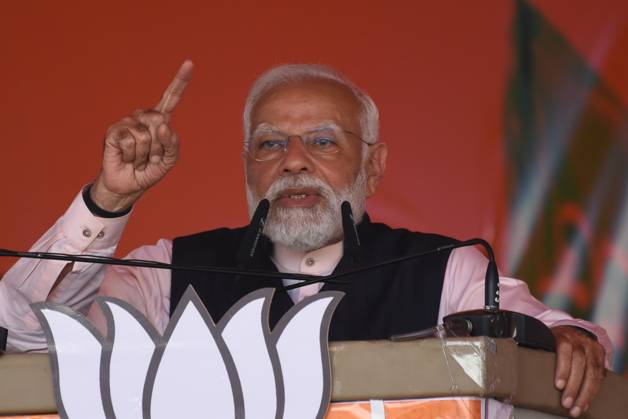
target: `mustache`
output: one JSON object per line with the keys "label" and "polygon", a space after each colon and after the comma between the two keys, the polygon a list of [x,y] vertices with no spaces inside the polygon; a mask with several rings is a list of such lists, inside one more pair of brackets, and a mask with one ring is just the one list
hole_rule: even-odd
{"label": "mustache", "polygon": [[264,197],[269,200],[271,203],[280,197],[285,190],[290,189],[295,189],[306,188],[316,190],[319,195],[328,200],[334,196],[334,192],[330,185],[329,185],[317,177],[307,174],[298,174],[281,177],[271,184]]}

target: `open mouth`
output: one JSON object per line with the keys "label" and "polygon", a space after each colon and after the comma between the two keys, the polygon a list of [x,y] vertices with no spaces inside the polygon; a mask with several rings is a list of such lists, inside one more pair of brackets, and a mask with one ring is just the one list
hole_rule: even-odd
{"label": "open mouth", "polygon": [[288,198],[293,199],[303,199],[307,197],[308,195],[309,194],[302,193],[300,194],[292,194],[288,196]]}
{"label": "open mouth", "polygon": [[310,207],[316,205],[321,198],[318,190],[309,188],[301,189],[303,188],[295,189],[287,189],[280,192],[276,201],[278,205],[285,207]]}

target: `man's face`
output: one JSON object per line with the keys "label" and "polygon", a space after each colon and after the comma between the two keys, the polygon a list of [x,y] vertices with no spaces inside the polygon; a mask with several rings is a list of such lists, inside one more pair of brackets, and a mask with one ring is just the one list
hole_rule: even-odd
{"label": "man's face", "polygon": [[[345,130],[360,134],[360,106],[352,93],[342,86],[334,82],[319,80],[311,80],[281,86],[267,94],[258,102],[251,115],[251,133],[263,124],[288,135],[301,135],[324,124],[333,123]],[[291,138],[287,152],[283,157],[274,161],[258,162],[248,157],[246,163],[248,183],[254,195],[264,196],[270,185],[280,177],[304,173],[312,175],[326,183],[334,190],[343,190],[353,183],[360,169],[362,144],[357,138],[349,142],[349,150],[333,158],[317,159],[310,155],[297,138]],[[310,208],[320,203],[320,198],[306,190],[301,190],[308,196],[304,199],[280,199],[271,205],[283,207],[303,207]]]}
{"label": "man's face", "polygon": [[[340,152],[327,156],[312,155],[298,138],[292,137],[284,154],[275,160],[259,162],[245,154],[249,206],[253,205],[263,197],[271,199],[271,212],[268,219],[267,232],[281,223],[283,232],[277,236],[287,235],[310,236],[307,240],[276,240],[308,251],[340,239],[342,234],[339,207],[341,200],[350,200],[356,215],[361,216],[366,196],[373,192],[380,176],[370,176],[363,162],[363,143],[358,139],[347,135],[346,147]],[[251,113],[251,132],[254,139],[260,130],[266,131],[270,130],[285,136],[302,135],[330,126],[361,135],[360,114],[360,104],[347,88],[335,82],[322,80],[309,80],[283,85],[263,96]],[[370,146],[378,148],[384,145]]]}

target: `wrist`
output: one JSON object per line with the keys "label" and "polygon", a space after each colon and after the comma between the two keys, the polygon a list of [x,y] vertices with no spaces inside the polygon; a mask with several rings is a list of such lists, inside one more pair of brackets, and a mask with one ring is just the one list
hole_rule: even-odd
{"label": "wrist", "polygon": [[588,330],[578,326],[568,326],[570,327],[577,331],[579,333],[597,342],[598,341],[598,337],[593,333]]}
{"label": "wrist", "polygon": [[590,339],[597,342],[599,338],[595,334],[584,328],[579,326],[568,324],[566,325],[562,324],[564,325],[556,326],[551,328],[552,330],[556,330],[558,331],[562,329],[564,330],[568,330],[577,332],[577,333]]}
{"label": "wrist", "polygon": [[86,205],[92,214],[101,218],[114,218],[121,217],[129,213],[132,208],[132,202],[127,199],[120,199],[111,194],[111,199],[96,199],[94,194],[95,184],[90,184],[83,189],[82,196]]}

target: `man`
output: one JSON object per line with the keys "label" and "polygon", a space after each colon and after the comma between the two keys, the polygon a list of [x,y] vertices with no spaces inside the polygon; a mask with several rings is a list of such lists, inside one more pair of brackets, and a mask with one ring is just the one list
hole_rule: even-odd
{"label": "man", "polygon": [[[215,230],[139,248],[127,257],[183,264],[199,264],[325,275],[455,242],[447,237],[396,230],[370,221],[365,213],[365,199],[375,193],[385,171],[387,146],[378,142],[378,110],[369,96],[327,66],[291,65],[272,69],[256,80],[244,109],[244,158],[248,204],[251,215],[264,197],[272,203],[262,239],[253,257],[247,256],[246,228]],[[48,261],[19,260],[0,284],[0,292],[5,302],[0,309],[0,323],[10,329],[10,345],[13,350],[39,350],[46,347],[37,321],[27,304],[44,300],[61,302],[86,313],[100,329],[104,329],[102,314],[91,303],[96,293],[122,298],[141,310],[161,333],[165,328],[170,313],[188,285],[193,285],[216,322],[237,299],[257,288],[278,285],[267,278],[233,278],[220,275],[153,270]],[[102,167],[94,183],[85,188],[61,219],[34,245],[34,250],[112,255],[133,205],[175,165],[178,155],[179,139],[169,126],[171,115],[191,78],[193,64],[186,60],[155,109],[140,110],[112,125],[106,133]],[[434,325],[452,312],[482,307],[485,258],[474,249],[459,249],[447,254],[414,260],[376,271],[347,277],[347,284],[324,284],[325,289],[342,289],[346,294],[334,314],[329,339],[377,339]],[[573,417],[586,411],[603,377],[605,348],[583,329],[593,333],[610,354],[609,338],[601,328],[548,308],[533,298],[523,282],[503,277],[500,294],[503,308],[532,314],[551,326],[557,341],[556,387],[563,391],[562,403]],[[276,295],[271,306],[272,326],[293,303],[319,291],[322,284],[314,284]],[[357,237],[344,237],[339,206],[345,200],[351,204],[357,224]],[[348,244],[359,239],[357,249]]]}

